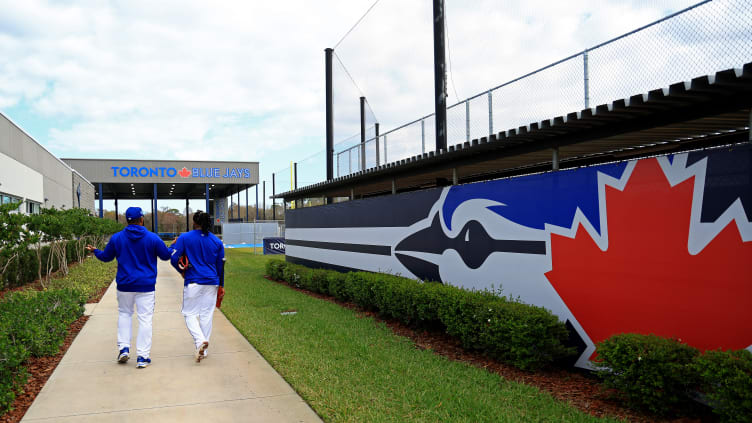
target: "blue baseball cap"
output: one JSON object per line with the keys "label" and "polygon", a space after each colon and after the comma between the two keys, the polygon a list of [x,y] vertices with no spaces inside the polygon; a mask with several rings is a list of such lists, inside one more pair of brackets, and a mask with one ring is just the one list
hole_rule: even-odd
{"label": "blue baseball cap", "polygon": [[129,207],[126,211],[125,215],[127,220],[130,221],[138,219],[144,216],[144,214],[141,208],[139,207]]}

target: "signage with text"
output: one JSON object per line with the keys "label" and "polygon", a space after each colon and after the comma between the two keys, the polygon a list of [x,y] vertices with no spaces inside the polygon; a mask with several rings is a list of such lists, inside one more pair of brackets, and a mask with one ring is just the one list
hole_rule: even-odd
{"label": "signage with text", "polygon": [[249,168],[209,168],[199,167],[177,169],[174,167],[127,167],[111,166],[113,177],[133,177],[154,178],[159,177],[163,178],[167,177],[172,178],[178,177],[183,178],[220,178],[224,179],[235,178],[243,178],[247,179],[251,178],[251,172]]}

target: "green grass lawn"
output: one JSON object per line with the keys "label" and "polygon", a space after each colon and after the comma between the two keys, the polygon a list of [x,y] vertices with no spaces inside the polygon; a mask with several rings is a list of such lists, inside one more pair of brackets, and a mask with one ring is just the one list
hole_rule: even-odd
{"label": "green grass lawn", "polygon": [[[574,422],[599,420],[554,399],[536,388],[509,381],[479,368],[452,361],[428,351],[416,349],[411,340],[395,335],[383,324],[332,303],[314,298],[263,278],[265,263],[270,256],[259,256],[243,250],[227,250],[226,287],[227,293],[221,309],[237,328],[326,422],[474,422],[561,421]],[[284,316],[279,313],[291,309],[297,310],[298,314]]]}

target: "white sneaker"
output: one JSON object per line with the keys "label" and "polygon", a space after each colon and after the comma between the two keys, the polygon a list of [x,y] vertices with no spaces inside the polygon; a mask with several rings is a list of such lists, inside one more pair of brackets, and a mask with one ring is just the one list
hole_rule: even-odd
{"label": "white sneaker", "polygon": [[201,362],[202,359],[206,358],[206,350],[208,349],[209,343],[205,340],[197,349],[195,354],[196,362]]}

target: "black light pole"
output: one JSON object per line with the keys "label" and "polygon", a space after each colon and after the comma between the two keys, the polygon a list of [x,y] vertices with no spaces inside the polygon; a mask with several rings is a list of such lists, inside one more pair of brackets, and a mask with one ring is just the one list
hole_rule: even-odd
{"label": "black light pole", "polygon": [[[327,181],[331,181],[334,175],[333,166],[334,143],[333,142],[333,94],[332,90],[333,86],[332,81],[332,59],[333,49],[327,48],[325,51],[325,74],[326,86],[325,90],[326,106],[326,167]],[[331,203],[331,198],[327,197],[326,202],[327,204]]]}
{"label": "black light pole", "polygon": [[433,24],[434,46],[434,71],[435,105],[436,139],[436,152],[447,149],[446,128],[446,74],[445,51],[445,15],[444,0],[433,0]]}
{"label": "black light pole", "polygon": [[190,230],[189,217],[189,200],[190,199],[186,198],[186,205],[185,209],[186,217],[186,232],[189,232]]}
{"label": "black light pole", "polygon": [[245,193],[246,205],[246,222],[250,221],[249,220],[249,213],[248,194],[248,186],[246,185]]}
{"label": "black light pole", "polygon": [[256,215],[255,220],[259,220],[259,216],[258,199],[258,184],[256,184],[255,191],[255,196],[256,202],[255,200],[256,208]]}
{"label": "black light pole", "polygon": [[265,198],[266,200],[265,191],[265,181],[263,181],[262,186],[262,198],[263,216],[263,220],[266,220],[266,214],[265,216],[266,211],[265,206]]}
{"label": "black light pole", "polygon": [[361,171],[364,171],[366,167],[366,147],[365,145],[366,137],[365,130],[366,132],[365,113],[365,102],[366,98],[362,95],[360,98],[360,121],[361,143]]}
{"label": "black light pole", "polygon": [[276,220],[276,210],[275,197],[274,199],[275,193],[275,175],[273,172],[272,177],[272,220]]}

